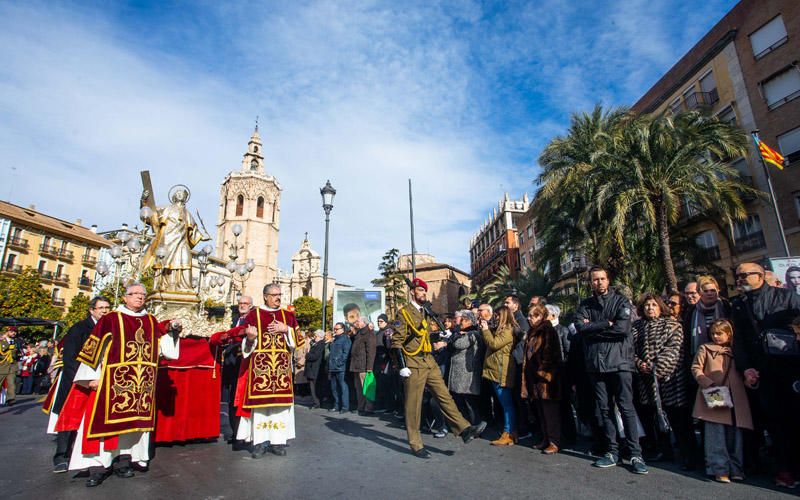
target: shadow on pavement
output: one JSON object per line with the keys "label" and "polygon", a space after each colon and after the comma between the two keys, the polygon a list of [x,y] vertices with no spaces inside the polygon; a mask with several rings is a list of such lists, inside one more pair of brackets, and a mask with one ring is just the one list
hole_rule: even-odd
{"label": "shadow on pavement", "polygon": [[[392,450],[405,454],[410,454],[410,450],[407,446],[406,441],[386,433],[376,430],[372,424],[364,424],[357,421],[344,418],[324,417],[327,421],[324,425],[335,432],[349,436],[362,438]],[[425,448],[432,453],[448,456],[454,455],[453,450],[444,450],[426,445]],[[402,446],[395,443],[402,443]]]}

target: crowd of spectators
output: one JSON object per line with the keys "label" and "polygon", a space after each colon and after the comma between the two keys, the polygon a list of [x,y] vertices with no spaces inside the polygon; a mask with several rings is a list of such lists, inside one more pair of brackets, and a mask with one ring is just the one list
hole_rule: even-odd
{"label": "crowd of spectators", "polygon": [[[565,448],[579,449],[583,444],[596,458],[595,467],[612,467],[627,459],[633,473],[647,474],[647,462],[675,461],[684,471],[698,469],[722,484],[773,469],[776,485],[794,488],[800,473],[800,430],[796,417],[800,412],[800,296],[794,288],[769,286],[764,268],[747,262],[736,269],[738,295],[726,300],[714,276],[701,276],[678,291],[644,293],[633,301],[628,288],[612,285],[605,269],[595,266],[587,272],[592,292],[569,318],[562,318],[560,308],[543,297],[534,297],[524,306],[516,295],[509,295],[499,304],[471,304],[458,311],[443,314],[445,332],[431,322],[433,353],[456,404],[470,424],[484,419],[495,426],[494,446],[510,446],[527,443],[545,455],[555,455]],[[295,380],[300,394],[311,394],[311,407],[335,412],[403,419],[402,381],[389,352],[393,327],[384,313],[374,326],[367,318],[335,324],[331,332],[308,332],[308,348],[295,353]],[[441,439],[448,431],[435,398],[424,397],[422,429]],[[378,387],[372,400],[365,396],[364,383],[373,378]]]}

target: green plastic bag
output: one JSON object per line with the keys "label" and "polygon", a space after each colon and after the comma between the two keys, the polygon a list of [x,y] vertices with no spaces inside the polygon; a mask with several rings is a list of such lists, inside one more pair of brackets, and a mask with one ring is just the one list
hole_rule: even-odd
{"label": "green plastic bag", "polygon": [[374,374],[371,372],[366,372],[363,385],[363,395],[370,401],[375,401],[376,397],[376,383]]}

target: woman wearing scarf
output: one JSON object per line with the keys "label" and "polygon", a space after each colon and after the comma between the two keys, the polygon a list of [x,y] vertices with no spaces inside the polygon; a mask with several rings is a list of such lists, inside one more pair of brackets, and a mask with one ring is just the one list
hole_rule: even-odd
{"label": "woman wearing scarf", "polygon": [[635,360],[637,371],[637,388],[635,401],[636,409],[644,427],[653,454],[647,461],[672,460],[673,452],[669,432],[661,432],[657,425],[657,396],[674,432],[684,466],[688,468],[691,464],[695,449],[691,426],[691,408],[687,382],[688,374],[681,363],[684,358],[682,328],[680,323],[666,316],[666,307],[660,297],[648,292],[639,299],[638,310],[641,319],[632,324]]}

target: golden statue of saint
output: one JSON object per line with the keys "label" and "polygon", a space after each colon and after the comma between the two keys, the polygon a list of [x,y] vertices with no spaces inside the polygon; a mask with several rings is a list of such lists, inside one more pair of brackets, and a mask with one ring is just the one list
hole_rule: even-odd
{"label": "golden statue of saint", "polygon": [[[150,217],[143,218],[145,223],[152,227],[154,236],[146,250],[142,262],[142,269],[156,269],[154,287],[154,291],[195,292],[192,283],[192,260],[191,249],[201,241],[211,240],[204,229],[198,225],[186,206],[190,195],[188,188],[179,185],[172,188],[169,193],[170,205],[158,207],[151,211]],[[141,198],[141,207],[146,206],[151,193],[145,188]]]}

